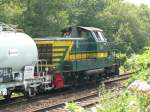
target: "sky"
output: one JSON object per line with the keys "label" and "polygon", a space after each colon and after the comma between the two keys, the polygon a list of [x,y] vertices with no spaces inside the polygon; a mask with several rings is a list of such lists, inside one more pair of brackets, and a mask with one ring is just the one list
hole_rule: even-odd
{"label": "sky", "polygon": [[125,0],[125,1],[133,3],[137,5],[144,4],[149,6],[150,8],[150,0]]}

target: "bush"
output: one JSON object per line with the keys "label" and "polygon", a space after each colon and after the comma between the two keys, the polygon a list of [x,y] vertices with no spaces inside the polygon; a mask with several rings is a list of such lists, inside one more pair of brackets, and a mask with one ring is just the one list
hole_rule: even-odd
{"label": "bush", "polygon": [[150,112],[150,96],[136,92],[132,93],[128,91],[127,91],[118,97],[113,97],[112,99],[105,97],[104,97],[105,99],[102,98],[100,102],[97,106],[97,112]]}
{"label": "bush", "polygon": [[142,80],[146,80],[144,81],[150,82],[148,79],[149,79],[150,71],[150,47],[145,47],[145,49],[143,53],[141,54],[134,54],[128,59],[127,60],[122,67],[123,70],[126,71],[135,72],[132,76],[128,81],[128,85],[129,84],[135,80],[137,79]]}
{"label": "bush", "polygon": [[65,109],[66,108],[68,110],[70,111],[68,112],[84,112],[84,109],[78,105],[78,104],[74,102],[69,102],[71,103],[66,103]]}
{"label": "bush", "polygon": [[[96,112],[150,112],[150,96],[147,95],[139,92],[131,92],[127,90],[126,91],[122,93],[118,96],[115,94],[113,94],[105,89],[101,89],[101,98],[100,96],[99,102],[96,106],[95,109],[96,107]],[[71,102],[72,103],[68,103],[67,102],[66,107],[69,111],[70,112],[93,112],[92,110],[90,111],[85,110],[81,107],[79,106],[75,103]]]}
{"label": "bush", "polygon": [[150,47],[145,47],[145,49],[143,53],[141,54],[137,54],[139,55],[134,54],[128,59],[127,60],[124,65],[125,68],[130,71],[135,71],[139,70],[144,69],[150,66]]}

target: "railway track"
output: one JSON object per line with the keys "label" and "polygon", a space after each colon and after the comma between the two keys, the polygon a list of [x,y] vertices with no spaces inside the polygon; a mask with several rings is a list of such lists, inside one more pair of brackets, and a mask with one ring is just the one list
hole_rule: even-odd
{"label": "railway track", "polygon": [[[96,87],[83,88],[76,90],[70,90],[64,91],[59,92],[59,91],[55,93],[55,92],[51,94],[47,94],[43,96],[38,96],[34,98],[29,99],[25,99],[25,98],[19,101],[7,103],[6,105],[1,105],[0,108],[6,108],[3,110],[7,110],[11,112],[49,112],[47,111],[54,112],[62,112],[66,110],[64,110],[65,102],[70,102],[72,101],[79,102],[77,103],[83,107],[88,107],[97,103],[97,100],[99,96],[98,86],[94,86]],[[102,81],[106,86],[116,82],[122,81],[127,79],[130,77],[132,73],[128,73],[128,74],[121,75],[111,78],[107,80]],[[121,86],[120,88],[122,88]],[[114,89],[113,91],[115,91]]]}
{"label": "railway track", "polygon": [[128,79],[131,75],[132,74],[134,73],[125,73],[127,74],[123,74],[118,76],[114,78],[111,78],[107,80],[105,80],[102,82],[106,84],[110,83],[124,80]]}

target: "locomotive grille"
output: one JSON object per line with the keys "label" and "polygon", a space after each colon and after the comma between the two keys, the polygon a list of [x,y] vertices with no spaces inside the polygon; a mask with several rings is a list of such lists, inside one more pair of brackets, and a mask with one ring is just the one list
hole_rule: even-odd
{"label": "locomotive grille", "polygon": [[46,59],[48,64],[52,64],[52,44],[37,44],[38,51],[39,57],[39,59]]}
{"label": "locomotive grille", "polygon": [[46,59],[48,64],[48,65],[57,64],[61,62],[61,61],[64,57],[64,56],[66,53],[68,47],[66,46],[54,46],[51,44],[37,44],[38,51],[39,57],[39,59]]}
{"label": "locomotive grille", "polygon": [[[65,59],[65,58],[69,56],[69,47],[70,49],[71,50],[73,43],[72,41],[37,41],[36,43],[38,50],[39,59],[41,60],[43,59],[47,60],[47,66],[50,67],[58,67]],[[43,68],[45,65],[46,64],[42,64]]]}

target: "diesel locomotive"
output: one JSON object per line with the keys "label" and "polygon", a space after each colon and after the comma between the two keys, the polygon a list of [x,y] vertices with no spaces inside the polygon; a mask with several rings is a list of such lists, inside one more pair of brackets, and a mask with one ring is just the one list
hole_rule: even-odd
{"label": "diesel locomotive", "polygon": [[18,32],[7,25],[1,23],[0,32],[0,95],[6,97],[4,98],[9,98],[13,92],[22,92],[29,96],[33,96],[41,92],[54,89],[58,89],[66,87],[76,87],[85,84],[90,83],[94,83],[99,81],[105,77],[109,77],[115,75],[119,75],[119,64],[115,57],[115,52],[110,46],[110,44],[104,36],[102,30],[98,28],[77,26],[78,27],[69,27],[62,30],[62,37],[55,37],[35,38],[33,39],[24,33]]}

